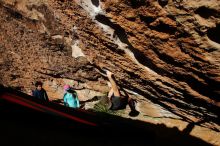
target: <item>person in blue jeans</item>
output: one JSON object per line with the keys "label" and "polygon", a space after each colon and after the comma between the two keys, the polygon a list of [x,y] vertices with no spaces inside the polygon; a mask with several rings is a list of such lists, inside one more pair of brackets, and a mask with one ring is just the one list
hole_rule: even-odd
{"label": "person in blue jeans", "polygon": [[76,91],[73,90],[70,86],[71,85],[65,85],[64,87],[65,93],[63,97],[64,105],[65,106],[72,108],[79,108],[80,106],[79,100],[77,95]]}

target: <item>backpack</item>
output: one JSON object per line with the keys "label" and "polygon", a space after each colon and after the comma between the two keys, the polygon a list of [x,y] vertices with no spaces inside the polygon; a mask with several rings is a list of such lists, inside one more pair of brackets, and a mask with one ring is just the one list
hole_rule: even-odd
{"label": "backpack", "polygon": [[72,94],[74,98],[78,98],[77,92],[75,90],[71,89],[68,91],[68,92]]}

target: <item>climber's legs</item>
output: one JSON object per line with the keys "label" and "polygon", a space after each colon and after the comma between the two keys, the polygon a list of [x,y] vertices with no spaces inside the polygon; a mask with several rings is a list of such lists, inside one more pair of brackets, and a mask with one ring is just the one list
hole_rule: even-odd
{"label": "climber's legs", "polygon": [[112,77],[112,73],[109,71],[107,71],[107,76],[110,82],[112,87],[109,93],[109,95],[112,94],[113,91],[114,96],[120,97],[120,93],[116,83]]}
{"label": "climber's legs", "polygon": [[113,96],[114,92],[113,93],[113,88],[111,88],[108,94],[109,99]]}

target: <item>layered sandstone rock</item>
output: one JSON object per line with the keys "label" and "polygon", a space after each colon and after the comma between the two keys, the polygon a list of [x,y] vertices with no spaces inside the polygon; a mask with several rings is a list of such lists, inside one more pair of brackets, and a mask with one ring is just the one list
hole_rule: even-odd
{"label": "layered sandstone rock", "polygon": [[[202,125],[205,123],[210,127],[210,123],[218,123],[220,100],[220,38],[218,37],[220,33],[220,2],[217,0],[198,0],[194,1],[186,0],[93,0],[77,0],[73,1],[63,0],[0,0],[0,28],[1,32],[0,39],[0,80],[3,85],[19,87],[24,86],[25,92],[32,87],[30,83],[40,79],[47,81],[47,85],[56,82],[56,90],[66,82],[62,79],[68,79],[77,81],[88,89],[100,94],[109,91],[104,77],[99,74],[97,68],[101,68],[106,67],[114,73],[119,85],[159,105],[177,116],[184,121],[189,122],[197,122]],[[145,107],[139,106],[143,111]]]}

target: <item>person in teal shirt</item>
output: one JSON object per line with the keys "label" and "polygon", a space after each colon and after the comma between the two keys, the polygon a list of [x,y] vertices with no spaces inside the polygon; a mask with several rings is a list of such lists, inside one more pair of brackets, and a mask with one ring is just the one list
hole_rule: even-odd
{"label": "person in teal shirt", "polygon": [[64,105],[65,106],[72,108],[79,108],[80,106],[79,100],[77,95],[76,91],[73,90],[70,86],[71,85],[65,85],[64,87],[65,93],[63,97]]}

